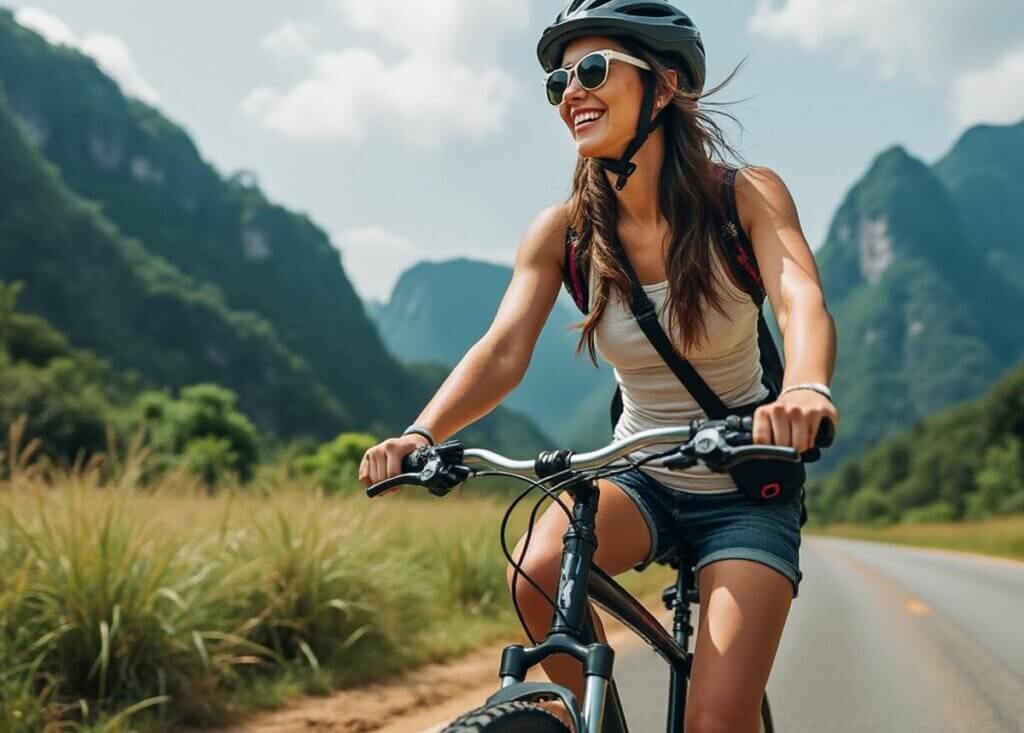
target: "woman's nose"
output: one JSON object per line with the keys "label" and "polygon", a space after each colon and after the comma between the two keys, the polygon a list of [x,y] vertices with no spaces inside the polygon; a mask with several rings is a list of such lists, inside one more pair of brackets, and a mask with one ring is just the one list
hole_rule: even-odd
{"label": "woman's nose", "polygon": [[563,101],[569,101],[573,99],[578,99],[585,95],[586,91],[579,83],[576,73],[572,73],[570,76],[569,84],[563,93]]}

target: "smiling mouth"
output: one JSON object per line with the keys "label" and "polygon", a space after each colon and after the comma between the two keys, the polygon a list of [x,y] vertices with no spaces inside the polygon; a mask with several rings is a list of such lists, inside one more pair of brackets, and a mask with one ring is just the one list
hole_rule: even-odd
{"label": "smiling mouth", "polygon": [[578,121],[574,123],[574,130],[577,132],[588,128],[600,120],[605,116],[605,112],[602,111],[595,117],[589,114],[587,119]]}

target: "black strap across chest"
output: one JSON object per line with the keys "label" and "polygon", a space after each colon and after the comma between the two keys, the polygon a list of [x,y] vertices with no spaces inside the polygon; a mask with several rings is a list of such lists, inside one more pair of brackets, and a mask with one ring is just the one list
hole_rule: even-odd
{"label": "black strap across chest", "polygon": [[[758,338],[764,382],[769,391],[769,400],[775,399],[782,384],[783,363],[763,313],[765,291],[751,243],[740,222],[735,200],[735,177],[738,169],[728,169],[725,173],[722,190],[725,219],[720,225],[726,259],[731,269],[758,309]],[[711,389],[694,368],[674,347],[658,320],[656,308],[645,292],[625,251],[617,239],[612,244],[619,264],[631,283],[630,307],[636,321],[658,353],[709,418],[722,419],[732,411]],[[589,288],[585,273],[577,253],[574,232],[567,232],[563,277],[566,287],[581,312],[587,313],[589,309]],[[616,423],[621,407],[621,395],[617,390],[612,407],[612,423]]]}

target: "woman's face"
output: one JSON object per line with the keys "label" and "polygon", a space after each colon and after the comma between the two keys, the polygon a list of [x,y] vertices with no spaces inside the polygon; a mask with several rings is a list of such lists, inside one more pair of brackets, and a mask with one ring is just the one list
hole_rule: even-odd
{"label": "woman's face", "polygon": [[[579,156],[595,158],[599,157],[618,158],[635,135],[644,89],[641,70],[630,63],[610,59],[608,76],[605,83],[593,92],[581,87],[575,73],[558,108],[560,115],[575,140]],[[607,49],[630,53],[619,42],[607,37],[592,36],[577,39],[569,43],[563,51],[562,66],[572,66],[581,58],[592,51]],[[600,114],[596,119],[586,122],[579,121],[580,116],[588,112]]]}

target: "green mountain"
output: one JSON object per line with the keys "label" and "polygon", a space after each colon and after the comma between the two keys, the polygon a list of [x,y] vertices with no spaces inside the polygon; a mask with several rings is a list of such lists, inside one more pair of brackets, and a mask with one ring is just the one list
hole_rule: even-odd
{"label": "green mountain", "polygon": [[826,452],[821,467],[826,467],[937,410],[981,393],[1024,354],[1024,324],[1006,317],[1024,308],[1022,292],[1006,285],[987,260],[973,248],[957,203],[935,170],[896,147],[880,155],[846,197],[833,220],[827,240],[817,257],[829,306],[836,320],[839,336],[839,353],[833,388],[843,420],[835,448]]}
{"label": "green mountain", "polygon": [[[423,262],[401,274],[387,303],[371,306],[370,310],[391,353],[406,362],[433,361],[449,365],[456,364],[489,327],[512,276],[511,267],[460,258],[441,263]],[[507,398],[505,404],[529,415],[560,441],[577,449],[602,445],[610,438],[607,406],[613,391],[613,379],[608,368],[595,369],[585,354],[575,357],[577,332],[568,330],[578,320],[576,311],[559,300],[555,306],[537,342],[528,371],[522,382]],[[587,408],[586,403],[596,391],[604,403],[599,413]]]}
{"label": "green mountain", "polygon": [[988,390],[982,398],[960,404],[937,413],[857,457],[849,459],[823,480],[811,482],[808,487],[809,515],[817,522],[945,521],[1024,512],[1024,364],[1019,365]]}
{"label": "green mountain", "polygon": [[160,257],[191,278],[216,287],[228,308],[255,313],[269,323],[283,345],[303,358],[318,381],[342,400],[350,413],[365,423],[373,418],[395,428],[408,420],[410,402],[419,392],[394,359],[387,354],[344,272],[326,234],[307,218],[270,203],[243,175],[225,179],[203,160],[186,133],[149,106],[123,96],[116,84],[103,74],[90,59],[67,48],[54,48],[34,33],[18,26],[7,11],[0,12],[0,70],[12,109],[45,157],[58,166],[66,183],[79,195],[99,203],[105,216],[127,236],[142,241],[147,251]]}
{"label": "green mountain", "polygon": [[[0,279],[25,282],[21,306],[43,316],[78,347],[91,350],[120,370],[135,369],[150,386],[176,387],[208,380],[237,392],[241,407],[262,430],[284,437],[306,433],[324,439],[353,428],[385,435],[405,426],[440,382],[434,371],[408,370],[388,354],[343,271],[337,251],[310,220],[270,203],[245,175],[223,178],[202,160],[186,133],[147,105],[124,97],[91,59],[67,47],[54,47],[14,22],[10,11],[0,8],[0,84],[8,93],[0,99]],[[461,436],[500,451],[530,451],[553,444],[530,420],[499,408]],[[502,442],[511,434],[520,442]]]}
{"label": "green mountain", "polygon": [[1024,168],[1024,121],[1014,126],[978,126],[967,131],[949,153],[933,167],[954,198],[973,250],[985,258],[1010,287],[1024,290],[1024,221],[1016,214],[1024,200],[1024,183],[1019,175]]}
{"label": "green mountain", "polygon": [[26,283],[20,302],[26,310],[37,313],[67,335],[72,343],[106,357],[121,369],[134,369],[157,385],[178,386],[212,379],[237,391],[246,410],[263,429],[286,435],[304,431],[328,435],[353,422],[349,413],[317,380],[305,363],[278,340],[271,327],[254,314],[230,311],[214,288],[203,286],[145,250],[138,241],[125,238],[100,214],[98,207],[67,190],[54,166],[48,165],[20,131],[0,95],[0,279]]}

